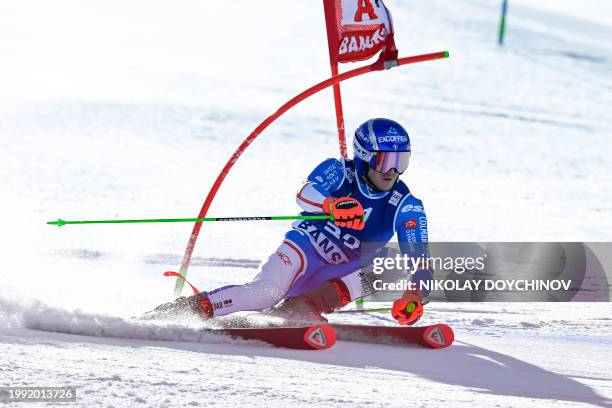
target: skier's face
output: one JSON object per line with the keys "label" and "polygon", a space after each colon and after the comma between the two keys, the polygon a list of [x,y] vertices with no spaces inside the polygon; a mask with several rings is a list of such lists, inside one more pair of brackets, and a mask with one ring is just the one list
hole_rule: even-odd
{"label": "skier's face", "polygon": [[388,191],[392,189],[396,182],[400,174],[394,169],[392,169],[384,173],[377,172],[369,167],[367,174],[369,180],[378,190],[383,191]]}

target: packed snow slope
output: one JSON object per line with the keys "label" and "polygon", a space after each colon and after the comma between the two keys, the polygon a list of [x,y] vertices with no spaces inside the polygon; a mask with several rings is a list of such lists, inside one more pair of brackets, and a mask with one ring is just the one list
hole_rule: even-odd
{"label": "packed snow slope", "polygon": [[[539,406],[611,405],[611,304],[431,304],[423,322],[448,322],[456,329],[457,345],[440,351],[341,342],[323,353],[281,350],[199,334],[201,323],[185,321],[169,325],[134,323],[131,318],[171,298],[174,282],[160,273],[178,267],[192,224],[170,224],[49,227],[46,222],[54,219],[165,218],[196,216],[211,183],[236,147],[260,121],[294,95],[330,75],[321,2],[270,0],[263,6],[244,0],[225,2],[110,1],[85,3],[73,0],[0,3],[2,70],[0,79],[0,207],[2,211],[0,293],[0,385],[78,385],[78,406],[130,406],[238,405],[409,406]],[[450,59],[413,65],[351,79],[342,85],[347,134],[369,117],[386,116],[404,123],[411,134],[413,153],[409,170],[402,178],[425,203],[433,241],[610,241],[612,237],[612,114],[612,5],[599,1],[511,1],[505,48],[495,45],[500,4],[484,0],[389,2],[401,56],[448,50]],[[265,131],[240,159],[222,187],[208,215],[215,216],[282,215],[297,213],[293,194],[316,163],[338,154],[331,92],[325,91],[297,106]],[[289,223],[205,224],[189,274],[201,289],[246,281],[254,275],[258,262],[277,245]],[[332,319],[392,324],[385,315],[340,315]]]}

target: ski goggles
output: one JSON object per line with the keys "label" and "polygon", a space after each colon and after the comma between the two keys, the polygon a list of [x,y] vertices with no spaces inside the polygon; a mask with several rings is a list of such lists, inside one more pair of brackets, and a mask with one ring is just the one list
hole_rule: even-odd
{"label": "ski goggles", "polygon": [[404,151],[400,152],[392,151],[374,151],[370,159],[369,164],[370,168],[380,173],[385,173],[393,169],[394,169],[401,174],[406,171],[411,153],[410,151]]}

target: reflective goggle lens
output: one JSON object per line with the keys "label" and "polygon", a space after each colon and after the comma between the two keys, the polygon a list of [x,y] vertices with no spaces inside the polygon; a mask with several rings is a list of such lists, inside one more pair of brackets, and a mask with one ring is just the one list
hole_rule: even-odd
{"label": "reflective goggle lens", "polygon": [[394,168],[399,173],[403,173],[407,169],[411,152],[407,152],[375,152],[370,160],[370,167],[374,170],[381,173],[385,173]]}

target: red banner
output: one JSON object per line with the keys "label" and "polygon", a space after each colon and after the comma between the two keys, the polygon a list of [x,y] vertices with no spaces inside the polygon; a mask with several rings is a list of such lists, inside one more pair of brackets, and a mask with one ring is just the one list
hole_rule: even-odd
{"label": "red banner", "polygon": [[331,64],[367,60],[384,50],[384,61],[397,60],[397,52],[393,39],[393,25],[390,13],[381,0],[323,0],[324,6]]}

